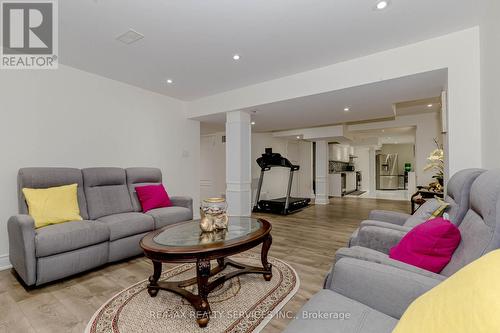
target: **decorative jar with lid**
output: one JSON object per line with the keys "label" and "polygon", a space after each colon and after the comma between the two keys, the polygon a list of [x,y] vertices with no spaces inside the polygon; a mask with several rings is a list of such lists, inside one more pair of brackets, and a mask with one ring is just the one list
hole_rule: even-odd
{"label": "decorative jar with lid", "polygon": [[228,224],[227,209],[227,204],[224,198],[209,198],[202,201],[200,212],[201,214],[200,228],[205,232],[210,232],[216,230],[226,229]]}

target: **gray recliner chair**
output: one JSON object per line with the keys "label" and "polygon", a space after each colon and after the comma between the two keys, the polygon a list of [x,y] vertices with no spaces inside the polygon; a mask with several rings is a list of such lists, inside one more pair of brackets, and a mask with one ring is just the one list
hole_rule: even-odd
{"label": "gray recliner chair", "polygon": [[[464,266],[488,252],[500,247],[500,169],[483,172],[478,176],[472,185],[470,193],[470,206],[459,226],[462,239],[451,260],[445,268],[438,274],[389,258],[388,254],[375,246],[371,248],[356,246],[349,248],[341,248],[336,252],[336,261],[346,257],[359,259],[396,267],[423,275],[442,280],[450,276]],[[405,233],[400,232],[393,239],[395,244],[384,245],[384,249],[397,244],[398,239],[402,238]],[[387,244],[391,241],[383,239],[376,242]],[[398,231],[391,229],[390,233],[397,233]],[[330,282],[327,277],[326,286]]]}
{"label": "gray recliner chair", "polygon": [[[430,272],[392,260],[382,253],[376,256],[377,260],[369,261],[363,250],[377,252],[370,249],[359,250],[360,258],[339,255],[334,268],[325,284],[325,288],[312,297],[297,313],[297,318],[292,321],[284,332],[289,333],[303,332],[314,333],[324,332],[333,333],[391,333],[405,311],[414,300],[434,287],[464,266],[485,254],[500,247],[500,170],[492,170],[481,174],[474,183],[471,190],[470,205],[459,227],[462,234],[462,240],[451,261],[440,274]],[[343,251],[357,251],[355,247]]]}
{"label": "gray recliner chair", "polygon": [[405,311],[414,300],[440,283],[440,280],[381,264],[349,258],[343,258],[336,264],[335,271],[330,285],[313,296],[297,313],[296,317],[283,332],[287,333],[391,333]]}
{"label": "gray recliner chair", "polygon": [[[384,246],[392,245],[398,242],[401,237],[397,238],[396,236],[404,235],[414,227],[426,221],[428,216],[434,209],[436,199],[431,199],[421,206],[414,215],[397,212],[379,210],[375,210],[370,213],[368,220],[363,221],[358,229],[354,232],[349,241],[348,246],[360,246],[379,249],[385,252],[391,248],[384,249]],[[447,192],[444,200],[450,205],[446,212],[447,212],[451,221],[458,226],[462,221],[469,207],[469,203],[470,191],[472,184],[479,175],[486,171],[482,169],[465,169],[454,174],[449,180],[447,184]],[[383,239],[383,234],[387,234],[391,240],[390,244],[379,243],[378,240]],[[391,238],[396,237],[396,240]]]}

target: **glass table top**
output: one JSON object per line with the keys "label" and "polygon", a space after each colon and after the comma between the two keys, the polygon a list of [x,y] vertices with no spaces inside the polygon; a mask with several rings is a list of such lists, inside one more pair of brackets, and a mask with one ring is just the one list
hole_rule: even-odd
{"label": "glass table top", "polygon": [[178,247],[188,247],[204,245],[237,239],[251,234],[262,228],[262,224],[256,219],[248,217],[229,217],[228,228],[222,230],[211,232],[202,232],[199,225],[200,220],[195,220],[173,226],[156,235],[153,239],[154,242],[163,246]]}

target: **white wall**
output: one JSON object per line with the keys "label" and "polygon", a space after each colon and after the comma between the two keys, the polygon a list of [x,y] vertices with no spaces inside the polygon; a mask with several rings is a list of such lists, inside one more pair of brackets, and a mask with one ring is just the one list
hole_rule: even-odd
{"label": "white wall", "polygon": [[[424,114],[401,116],[396,117],[394,120],[358,124],[349,126],[350,131],[370,130],[387,128],[410,127],[416,127],[415,142],[415,163],[413,167],[416,173],[417,181],[417,185],[427,185],[435,180],[431,177],[434,175],[433,171],[425,171],[423,170],[427,163],[427,157],[436,147],[434,142],[434,138],[441,139],[442,137],[440,129],[439,113],[424,113]],[[474,159],[471,153],[471,159]]]}
{"label": "white wall", "polygon": [[226,167],[225,162],[226,158],[225,143],[222,142],[222,137],[226,134],[223,132],[222,132],[201,136],[200,151],[200,198],[218,197],[225,196],[226,186]]}
{"label": "white wall", "polygon": [[398,162],[397,171],[399,175],[403,175],[405,171],[405,163],[411,163],[412,169],[416,168],[415,167],[415,163],[414,144],[383,144],[380,150],[381,154],[398,154]]}
{"label": "white wall", "polygon": [[177,100],[92,74],[61,65],[58,70],[12,71],[0,71],[0,151],[2,155],[0,166],[0,255],[4,255],[0,260],[4,261],[8,250],[8,241],[6,225],[9,216],[17,213],[16,175],[19,168],[31,166],[63,166],[80,168],[98,166],[154,166],[162,169],[167,190],[172,195],[188,195],[195,198],[194,208],[198,206],[199,188],[199,123],[185,118],[184,104]]}
{"label": "white wall", "polygon": [[361,178],[362,176],[361,185],[361,189],[359,190],[366,191],[370,191],[370,174],[371,176],[370,167],[370,147],[354,147],[354,155],[358,157],[354,160],[355,170],[361,172]]}
{"label": "white wall", "polygon": [[[265,152],[265,148],[272,148],[274,152],[279,153],[286,157],[287,155],[287,140],[283,139],[274,138],[271,133],[252,133],[252,153],[251,157],[252,165],[252,193],[254,194],[256,189],[258,180],[260,176],[260,169],[255,161],[259,157]],[[280,168],[272,168],[271,170],[266,172],[261,191],[261,199],[268,199],[282,197],[286,194],[286,189],[288,181],[289,171],[288,169]],[[252,198],[254,201],[254,196]]]}
{"label": "white wall", "polygon": [[[289,140],[273,137],[272,133],[252,133],[252,189],[255,191],[258,180],[260,176],[260,169],[254,161],[264,153],[266,148],[271,148],[276,152],[287,158],[292,162],[300,165],[300,170],[294,174],[292,193],[293,196],[304,197],[310,197],[312,192],[312,143],[308,142],[299,142],[295,140]],[[265,174],[261,195],[261,199],[271,199],[285,196],[289,177],[289,170],[282,168],[273,168]]]}
{"label": "white wall", "polygon": [[[302,197],[311,197],[312,193],[312,142],[292,140],[273,137],[272,133],[252,133],[252,141],[251,145],[252,149],[251,159],[252,173],[252,203],[255,197],[255,193],[260,175],[260,169],[255,161],[259,157],[265,152],[265,148],[270,148],[288,158],[294,163],[299,164],[301,168],[294,176],[292,191],[292,195]],[[224,193],[226,185],[225,180],[225,144],[223,144],[221,138],[224,132],[201,136],[200,184],[201,198],[217,195]],[[274,168],[267,172],[265,176],[261,194],[261,199],[267,199],[283,197],[286,193],[289,175],[289,170],[281,168]]]}
{"label": "white wall", "polygon": [[[254,133],[252,136],[252,160],[253,162],[265,152],[265,148],[271,148],[276,152],[289,159],[292,163],[300,165],[300,170],[294,174],[292,192],[292,196],[301,197],[310,197],[312,193],[312,142],[302,142],[294,140],[289,140],[273,137],[272,133]],[[289,177],[289,170],[282,168],[272,168],[270,171],[266,172],[261,193],[261,199],[271,199],[285,196]],[[260,173],[260,169],[256,163],[252,164],[252,187],[255,191]]]}
{"label": "white wall", "polygon": [[[449,111],[448,109],[449,168],[450,174],[467,167],[478,167],[482,165],[481,142],[480,97],[480,73],[479,28],[472,28],[440,37],[393,49],[356,59],[238,89],[200,99],[188,104],[188,115],[194,117],[252,107],[263,104],[347,88],[444,68],[448,68]],[[491,38],[494,44],[494,33]]]}
{"label": "white wall", "polygon": [[500,100],[499,96],[500,80],[500,1],[496,0],[486,0],[487,8],[480,27],[481,55],[481,99],[482,141],[483,163],[485,168],[500,168],[500,153],[497,151],[500,146],[500,134],[498,129],[500,124]]}
{"label": "white wall", "polygon": [[312,142],[305,141],[301,141],[298,143],[299,147],[299,158],[298,163],[300,166],[298,184],[298,191],[294,195],[301,197],[312,198],[314,197],[313,184],[313,152],[312,150],[313,146]]}

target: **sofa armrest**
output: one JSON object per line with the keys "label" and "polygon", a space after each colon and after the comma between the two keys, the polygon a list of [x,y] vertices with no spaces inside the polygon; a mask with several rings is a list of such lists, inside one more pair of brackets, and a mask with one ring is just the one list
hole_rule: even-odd
{"label": "sofa armrest", "polygon": [[371,226],[379,227],[384,228],[396,230],[404,232],[408,232],[412,229],[411,227],[407,227],[403,225],[394,224],[392,223],[375,220],[363,220],[360,225],[360,229],[364,227]]}
{"label": "sofa armrest", "polygon": [[331,289],[336,292],[366,305],[389,316],[399,319],[410,304],[417,298],[443,281],[393,267],[389,267],[384,265],[355,259],[345,258],[340,260],[336,263],[333,275]]}
{"label": "sofa armrest", "polygon": [[176,206],[184,207],[190,209],[192,213],[193,211],[193,200],[191,197],[183,196],[171,196],[170,199],[173,205]]}
{"label": "sofa armrest", "polygon": [[403,225],[406,221],[411,215],[409,214],[397,212],[381,210],[372,210],[369,215],[369,220],[375,220],[399,225]]}
{"label": "sofa armrest", "polygon": [[[356,246],[348,248],[341,248],[336,252],[335,256],[336,262],[340,261],[343,258],[350,258],[357,259],[374,263],[383,264],[384,266],[388,266],[411,272],[438,280],[443,280],[447,278],[442,275],[399,261],[389,258],[388,255],[372,249]],[[335,266],[332,269],[334,272]]]}
{"label": "sofa armrest", "polygon": [[368,225],[366,226],[362,226],[358,233],[358,237],[357,246],[363,247],[375,250],[383,253],[388,254],[390,249],[394,246],[398,244],[401,239],[406,235],[409,230],[405,229],[401,230],[391,228],[387,228],[376,226],[372,226]]}
{"label": "sofa armrest", "polygon": [[34,285],[36,281],[35,229],[33,217],[26,215],[17,215],[11,217],[8,221],[7,225],[9,241],[9,258],[12,265],[15,270],[28,286]]}

